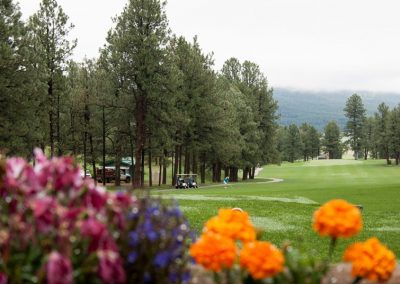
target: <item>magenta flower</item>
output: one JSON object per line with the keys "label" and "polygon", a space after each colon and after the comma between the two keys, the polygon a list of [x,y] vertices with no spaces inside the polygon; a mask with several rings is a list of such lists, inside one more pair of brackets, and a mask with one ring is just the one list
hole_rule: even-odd
{"label": "magenta flower", "polygon": [[49,256],[46,266],[47,284],[72,284],[73,282],[72,265],[70,260],[59,253],[57,251],[53,251]]}
{"label": "magenta flower", "polygon": [[99,277],[103,280],[104,283],[117,284],[121,283],[125,283],[126,279],[125,271],[124,271],[121,258],[120,258],[119,254],[114,251],[103,250],[96,252],[99,260],[98,273]]}
{"label": "magenta flower", "polygon": [[0,284],[7,284],[8,280],[6,274],[5,274],[1,272],[0,273]]}
{"label": "magenta flower", "polygon": [[48,232],[51,228],[51,227],[55,225],[55,218],[57,203],[55,199],[51,197],[43,197],[41,198],[37,198],[31,201],[31,208],[36,219],[37,228],[39,232]]}
{"label": "magenta flower", "polygon": [[95,239],[99,239],[103,237],[103,236],[106,232],[107,229],[106,226],[95,218],[94,217],[90,217],[82,222],[81,228],[81,232],[83,236],[87,236]]}
{"label": "magenta flower", "polygon": [[84,198],[84,205],[89,208],[92,208],[98,211],[102,210],[107,202],[108,198],[108,195],[104,188],[100,187],[95,187],[93,181],[89,179],[85,179],[84,183],[88,185],[88,191]]}
{"label": "magenta flower", "polygon": [[[25,194],[30,195],[34,193],[38,192],[40,187],[38,183],[37,178],[33,169],[24,159],[20,158],[9,158],[6,163],[6,174],[4,179],[4,183],[3,188],[10,190],[19,190]],[[3,189],[1,194],[4,194]]]}

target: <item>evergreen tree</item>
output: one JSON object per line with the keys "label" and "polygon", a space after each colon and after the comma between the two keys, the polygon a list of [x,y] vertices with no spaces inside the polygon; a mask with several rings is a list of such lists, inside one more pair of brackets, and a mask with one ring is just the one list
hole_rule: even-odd
{"label": "evergreen tree", "polygon": [[302,143],[300,132],[298,128],[295,124],[291,124],[287,129],[286,139],[285,144],[285,148],[287,155],[288,161],[292,163],[296,160],[302,157],[303,141]]}
{"label": "evergreen tree", "polygon": [[40,4],[39,11],[32,16],[29,21],[29,26],[34,38],[34,49],[40,59],[40,63],[43,67],[44,71],[45,81],[47,85],[47,102],[45,106],[41,111],[45,109],[48,113],[48,134],[51,156],[55,155],[55,148],[57,147],[58,155],[62,154],[61,139],[61,109],[63,105],[63,98],[64,80],[63,73],[66,69],[68,59],[76,45],[76,41],[69,42],[68,35],[73,26],[68,24],[68,17],[63,10],[58,4],[56,0],[43,0]]}
{"label": "evergreen tree", "polygon": [[394,155],[396,161],[396,165],[399,165],[400,155],[400,105],[399,105],[393,109],[390,114],[390,127],[389,125],[390,131],[390,142],[392,151]]}
{"label": "evergreen tree", "polygon": [[376,129],[375,127],[378,147],[378,150],[380,154],[380,157],[384,157],[387,161],[387,164],[390,164],[390,109],[385,103],[381,103],[378,107],[375,115]]}
{"label": "evergreen tree", "polygon": [[349,138],[350,147],[354,152],[354,156],[357,161],[358,157],[361,148],[363,127],[365,119],[365,113],[366,111],[363,104],[360,95],[354,94],[347,99],[346,105],[344,109],[345,115],[348,119],[346,124],[345,133]]}
{"label": "evergreen tree", "polygon": [[369,153],[372,151],[374,142],[373,140],[374,138],[374,130],[375,122],[374,118],[370,117],[366,118],[366,119],[364,124],[362,138],[363,136],[362,142],[362,146],[364,158],[366,161],[368,158]]}
{"label": "evergreen tree", "polygon": [[109,53],[109,57],[115,64],[121,90],[131,97],[133,114],[135,123],[135,158],[134,187],[143,187],[144,183],[143,178],[144,174],[142,157],[144,156],[145,146],[148,141],[148,118],[150,109],[159,105],[155,102],[161,99],[166,95],[164,87],[165,83],[162,76],[167,72],[165,63],[167,54],[165,46],[168,44],[168,34],[167,19],[165,13],[165,2],[161,2],[157,0],[130,0],[124,9],[121,15],[117,18],[115,30],[111,31],[107,39],[108,43],[107,49]]}
{"label": "evergreen tree", "polygon": [[335,121],[331,121],[325,126],[324,130],[324,134],[323,145],[325,149],[329,156],[329,159],[341,159],[342,157],[343,147],[342,149],[341,140],[340,129],[336,122]]}
{"label": "evergreen tree", "polygon": [[35,68],[35,63],[33,54],[25,25],[21,20],[21,14],[17,5],[11,0],[1,0],[0,5],[0,103],[2,109],[0,116],[0,152],[8,153],[10,155],[24,155],[28,156],[32,153],[33,147],[38,145],[41,138],[41,134],[38,130],[40,126],[40,121],[41,117],[38,111],[40,104],[40,98],[36,95],[36,91],[42,87],[37,82],[38,77]]}

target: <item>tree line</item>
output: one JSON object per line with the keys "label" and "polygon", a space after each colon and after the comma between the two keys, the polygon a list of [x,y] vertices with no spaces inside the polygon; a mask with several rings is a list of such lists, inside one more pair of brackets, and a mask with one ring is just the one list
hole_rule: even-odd
{"label": "tree line", "polygon": [[292,124],[287,127],[280,127],[277,132],[278,134],[278,149],[281,154],[281,160],[292,162],[301,159],[305,161],[315,158],[326,153],[326,158],[333,159],[341,159],[344,152],[351,150],[355,159],[386,159],[387,164],[391,164],[391,159],[395,160],[396,165],[399,165],[400,155],[400,104],[392,109],[383,102],[378,106],[376,111],[373,116],[367,117],[365,108],[361,98],[358,94],[354,94],[347,99],[344,109],[344,113],[347,119],[346,127],[342,132],[336,121],[330,121],[325,127],[323,133],[319,133],[312,125],[305,123],[299,126]]}
{"label": "tree line", "polygon": [[[101,48],[99,57],[78,62],[70,60],[78,41],[68,39],[73,26],[57,0],[42,0],[38,11],[25,22],[21,20],[21,13],[17,4],[12,0],[0,0],[0,100],[2,108],[0,115],[0,150],[7,155],[20,155],[30,158],[35,147],[47,150],[50,156],[71,155],[82,157],[84,170],[91,168],[96,180],[96,168],[101,164],[105,166],[107,158],[116,162],[116,185],[120,183],[119,177],[121,157],[130,157],[135,161],[132,183],[136,189],[145,185],[144,171],[147,163],[149,176],[148,184],[153,186],[152,173],[153,160],[158,162],[159,184],[174,184],[177,173],[198,173],[203,183],[209,171],[213,182],[220,182],[225,175],[233,181],[239,180],[239,169],[243,179],[254,178],[256,165],[277,162],[279,158],[277,138],[277,105],[266,77],[256,63],[230,58],[224,64],[221,70],[215,72],[212,54],[204,54],[196,38],[189,41],[170,32],[165,11],[165,2],[157,0],[129,0],[122,12],[115,20],[115,26],[109,30],[105,45]],[[167,176],[167,168],[172,168],[170,180]]]}

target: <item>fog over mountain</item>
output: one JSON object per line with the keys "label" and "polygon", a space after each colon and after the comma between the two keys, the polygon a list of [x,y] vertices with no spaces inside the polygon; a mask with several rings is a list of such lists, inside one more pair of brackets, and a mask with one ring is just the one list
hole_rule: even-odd
{"label": "fog over mountain", "polygon": [[354,93],[356,93],[361,96],[368,116],[373,115],[380,103],[384,102],[392,108],[400,103],[400,93],[381,93],[361,91],[357,92],[351,91],[336,91],[332,92],[324,91],[312,91],[296,90],[284,88],[274,88],[274,98],[278,101],[280,118],[279,123],[283,125],[288,125],[292,123],[299,125],[304,122],[310,123],[322,131],[324,127],[329,121],[334,120],[338,123],[343,131],[346,121],[343,110],[347,99]]}

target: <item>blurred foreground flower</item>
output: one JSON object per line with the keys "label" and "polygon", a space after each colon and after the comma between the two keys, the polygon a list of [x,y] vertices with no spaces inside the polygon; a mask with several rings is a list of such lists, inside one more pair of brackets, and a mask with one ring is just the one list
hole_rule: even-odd
{"label": "blurred foreground flower", "polygon": [[138,202],[134,207],[128,218],[127,227],[127,234],[124,238],[123,249],[126,261],[127,279],[127,283],[189,283],[190,278],[189,267],[190,257],[188,253],[189,246],[193,238],[193,234],[187,222],[177,204],[158,198],[147,195],[138,198]]}
{"label": "blurred foreground flower", "polygon": [[240,265],[248,270],[254,279],[261,279],[269,277],[272,277],[283,270],[284,264],[284,257],[281,251],[274,246],[268,242],[254,241],[256,242],[246,243],[240,253]]}
{"label": "blurred foreground flower", "polygon": [[201,236],[195,244],[191,246],[190,253],[197,263],[201,264],[203,266],[207,269],[218,272],[225,268],[231,268],[237,256],[237,249],[235,243],[232,239],[227,237],[223,235],[217,234],[213,232],[206,232]]}
{"label": "blurred foreground flower", "polygon": [[249,218],[248,213],[230,209],[219,209],[218,215],[208,220],[205,226],[206,231],[211,231],[225,236],[232,239],[239,240],[243,242],[254,241],[256,238],[256,232],[254,227]]}
{"label": "blurred foreground flower", "polygon": [[378,282],[387,281],[391,277],[392,273],[396,267],[396,258],[393,252],[389,250],[386,246],[382,245],[377,238],[371,238],[364,242],[358,242],[348,247],[344,255],[344,260],[352,263],[352,275],[359,279],[364,278],[373,281],[380,281]]}
{"label": "blurred foreground flower", "polygon": [[120,231],[125,225],[125,216],[134,203],[134,197],[124,193],[124,198],[95,185],[94,181],[90,179],[83,180],[80,176],[80,170],[71,157],[56,157],[48,160],[40,149],[35,149],[35,166],[20,158],[11,158],[6,161],[5,168],[0,178],[0,255],[1,259],[0,274],[0,283],[46,283],[50,284],[63,283],[125,283],[125,272],[117,243]]}
{"label": "blurred foreground flower", "polygon": [[347,238],[356,235],[362,228],[362,223],[361,214],[360,210],[353,205],[344,200],[333,200],[326,203],[317,210],[314,214],[314,219],[313,226],[314,230],[318,232],[322,236],[329,236],[335,239],[341,237]]}

